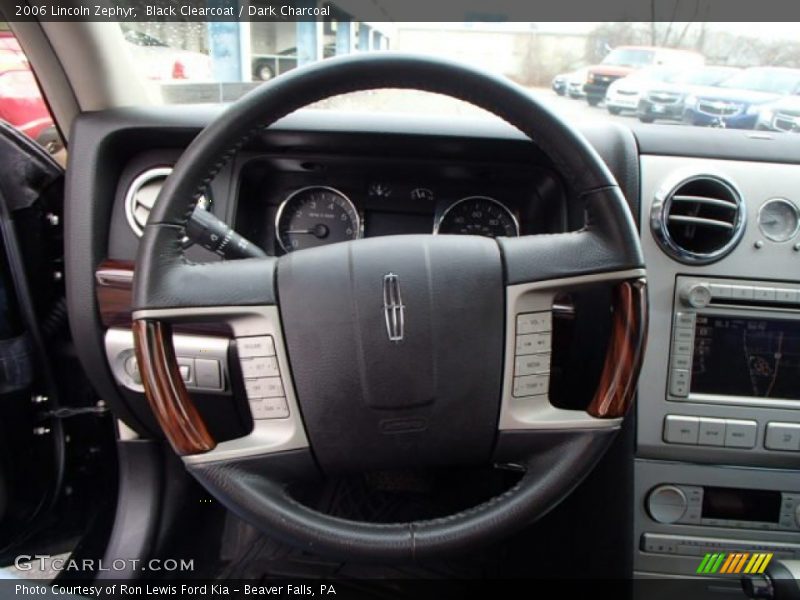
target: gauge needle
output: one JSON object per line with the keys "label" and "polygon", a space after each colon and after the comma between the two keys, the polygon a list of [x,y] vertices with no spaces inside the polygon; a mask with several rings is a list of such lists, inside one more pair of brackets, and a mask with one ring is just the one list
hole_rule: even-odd
{"label": "gauge needle", "polygon": [[295,229],[287,230],[285,234],[309,234],[321,239],[326,237],[329,233],[329,228],[322,224],[318,224],[313,227],[308,229]]}

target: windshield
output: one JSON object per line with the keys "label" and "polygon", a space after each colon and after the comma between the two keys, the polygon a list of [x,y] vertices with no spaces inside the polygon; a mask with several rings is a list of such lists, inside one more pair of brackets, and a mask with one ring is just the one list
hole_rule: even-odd
{"label": "windshield", "polygon": [[[730,114],[711,114],[683,101],[702,87],[717,86],[717,94],[757,91],[771,94],[773,98],[796,93],[800,82],[800,53],[793,51],[797,29],[794,23],[775,23],[755,28],[746,23],[528,22],[476,21],[454,22],[361,22],[336,11],[315,21],[267,20],[250,22],[139,20],[107,24],[116,32],[118,47],[106,49],[112,61],[124,62],[132,92],[152,102],[167,104],[230,103],[255,87],[310,63],[346,55],[392,51],[408,52],[457,60],[485,71],[507,77],[569,122],[613,121],[638,127],[654,124],[680,126],[723,126],[729,128],[772,130],[773,120],[756,106]],[[470,105],[438,96],[410,91],[388,90],[346,95],[315,104],[316,109],[425,113],[440,116],[487,116]],[[611,85],[622,77],[636,84],[627,87]],[[671,97],[648,94],[649,90],[669,90]]]}
{"label": "windshield", "polygon": [[750,69],[732,77],[723,83],[721,87],[784,95],[796,93],[800,84],[800,70],[778,69]]}
{"label": "windshield", "polygon": [[654,52],[651,50],[635,49],[614,49],[602,61],[603,64],[632,67],[640,67],[653,64],[654,60]]}

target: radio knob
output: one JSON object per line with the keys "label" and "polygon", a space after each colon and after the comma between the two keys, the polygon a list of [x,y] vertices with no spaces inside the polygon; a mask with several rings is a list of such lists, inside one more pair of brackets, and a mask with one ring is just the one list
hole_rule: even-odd
{"label": "radio knob", "polygon": [[678,522],[684,515],[688,507],[688,501],[684,492],[679,488],[673,485],[663,485],[655,488],[650,492],[647,502],[647,508],[650,515],[655,521],[665,524],[670,524]]}
{"label": "radio knob", "polygon": [[695,308],[705,308],[711,302],[712,296],[709,286],[705,284],[694,284],[683,289],[681,293],[681,298],[689,305]]}

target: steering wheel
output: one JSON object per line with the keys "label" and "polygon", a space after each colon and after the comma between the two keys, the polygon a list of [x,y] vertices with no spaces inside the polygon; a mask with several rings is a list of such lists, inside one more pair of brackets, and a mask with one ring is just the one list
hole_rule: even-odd
{"label": "steering wheel", "polygon": [[[141,239],[135,271],[133,324],[137,355],[147,398],[167,439],[196,479],[226,507],[273,537],[319,554],[374,561],[411,561],[459,551],[502,538],[549,511],[581,481],[608,447],[632,402],[646,338],[647,308],[644,264],[635,223],[613,176],[585,140],[518,85],[458,63],[407,55],[378,54],[332,59],[292,71],[251,92],[232,105],[191,143],[166,181]],[[550,158],[572,190],[568,201],[586,211],[586,226],[575,232],[494,239],[451,235],[403,235],[371,238],[299,251],[282,256],[198,264],[186,260],[182,241],[191,211],[208,182],[243,145],[279,119],[304,106],[338,94],[381,88],[407,88],[452,96],[488,110],[522,131]],[[387,524],[352,521],[324,514],[299,503],[286,490],[291,481],[312,471],[327,473],[490,464],[513,463],[525,471],[514,487],[476,507],[439,519]],[[245,437],[216,443],[187,393],[175,359],[170,324],[189,321],[223,321],[230,325],[242,372],[256,377],[244,381],[254,426]],[[555,408],[548,399],[553,298],[559,293],[594,285],[613,286],[612,332],[599,385],[586,411]]]}

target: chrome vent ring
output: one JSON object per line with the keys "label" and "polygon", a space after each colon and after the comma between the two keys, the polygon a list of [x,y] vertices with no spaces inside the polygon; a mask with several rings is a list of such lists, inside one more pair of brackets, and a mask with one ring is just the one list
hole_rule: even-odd
{"label": "chrome vent ring", "polygon": [[651,209],[650,226],[655,239],[664,252],[677,261],[686,264],[702,265],[716,262],[731,252],[740,242],[745,230],[746,212],[743,198],[737,187],[726,178],[715,174],[697,173],[670,180],[665,183],[657,193]]}
{"label": "chrome vent ring", "polygon": [[125,213],[127,221],[131,229],[137,237],[141,237],[148,218],[165,180],[172,172],[172,167],[164,166],[149,169],[137,175],[128,188],[125,199]]}

